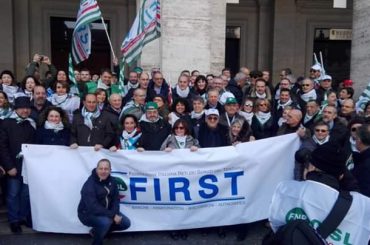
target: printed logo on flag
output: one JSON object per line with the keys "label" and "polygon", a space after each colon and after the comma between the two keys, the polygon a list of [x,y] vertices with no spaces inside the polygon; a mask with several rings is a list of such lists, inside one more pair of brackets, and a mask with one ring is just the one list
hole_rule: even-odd
{"label": "printed logo on flag", "polygon": [[128,189],[127,185],[124,179],[127,174],[128,173],[122,172],[114,172],[112,171],[111,175],[114,179],[116,181],[119,194],[119,200],[122,201],[126,196],[126,192]]}
{"label": "printed logo on flag", "polygon": [[309,221],[309,220],[305,212],[302,208],[297,208],[299,207],[295,208],[294,208],[289,211],[286,216],[286,223],[290,222],[289,221],[301,219],[301,220],[305,220]]}

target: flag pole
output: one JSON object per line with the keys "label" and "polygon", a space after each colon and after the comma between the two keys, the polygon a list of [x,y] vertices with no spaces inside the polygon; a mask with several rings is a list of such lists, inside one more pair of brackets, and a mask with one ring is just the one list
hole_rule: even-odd
{"label": "flag pole", "polygon": [[110,46],[112,54],[114,59],[116,59],[116,58],[112,45],[110,38],[108,34],[108,33],[105,23],[103,16],[101,16],[101,20],[104,27],[105,32]]}

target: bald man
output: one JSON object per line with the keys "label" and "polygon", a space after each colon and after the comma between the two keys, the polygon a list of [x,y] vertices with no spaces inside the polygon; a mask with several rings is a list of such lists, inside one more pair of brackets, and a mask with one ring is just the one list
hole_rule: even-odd
{"label": "bald man", "polygon": [[303,126],[301,124],[302,117],[302,113],[300,110],[296,109],[293,109],[288,112],[286,123],[283,124],[279,129],[277,133],[277,135],[282,135],[296,132],[299,130],[303,132],[299,132],[303,134],[306,132],[304,131],[309,131],[310,130],[305,130]]}

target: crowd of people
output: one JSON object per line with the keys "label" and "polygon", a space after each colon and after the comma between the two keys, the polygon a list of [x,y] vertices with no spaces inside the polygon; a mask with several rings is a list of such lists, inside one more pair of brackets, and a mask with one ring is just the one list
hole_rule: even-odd
{"label": "crowd of people", "polygon": [[[94,74],[86,68],[74,71],[74,80],[70,80],[67,72],[56,68],[48,57],[35,54],[32,61],[27,67],[25,77],[18,82],[11,70],[3,70],[0,75],[0,173],[6,176],[3,187],[8,209],[8,215],[11,231],[17,233],[22,231],[21,224],[31,226],[28,187],[23,182],[21,173],[22,165],[21,144],[28,143],[69,146],[74,149],[80,146],[92,146],[97,151],[104,148],[113,152],[118,150],[157,151],[161,150],[169,152],[174,149],[188,149],[195,152],[198,148],[228,146],[244,142],[253,141],[290,133],[297,133],[302,141],[301,148],[297,151],[294,178],[302,181],[304,171],[312,157],[312,152],[319,146],[325,144],[334,144],[345,152],[346,172],[346,187],[370,197],[370,102],[362,109],[355,108],[354,91],[351,82],[335,83],[331,76],[324,73],[319,63],[312,66],[308,77],[296,77],[289,68],[281,69],[279,81],[272,82],[269,71],[250,70],[244,66],[233,76],[229,68],[225,68],[218,74],[202,74],[196,70],[191,71],[185,70],[179,74],[176,84],[170,84],[164,77],[160,69],[154,68],[148,73],[137,67],[130,71],[122,87],[118,81],[116,66],[113,73],[110,69],[102,69],[99,75]],[[246,236],[240,233],[240,239]]]}

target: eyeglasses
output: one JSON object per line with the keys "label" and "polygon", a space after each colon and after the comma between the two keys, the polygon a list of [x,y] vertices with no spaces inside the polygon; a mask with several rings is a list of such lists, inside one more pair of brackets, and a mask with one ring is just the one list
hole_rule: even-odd
{"label": "eyeglasses", "polygon": [[353,132],[356,132],[357,131],[357,127],[355,127],[351,128],[352,133]]}
{"label": "eyeglasses", "polygon": [[328,131],[329,130],[321,129],[315,129],[315,132],[319,132],[324,133]]}
{"label": "eyeglasses", "polygon": [[211,121],[215,121],[218,120],[218,117],[214,116],[210,116],[206,118]]}
{"label": "eyeglasses", "polygon": [[267,106],[267,104],[260,104],[257,106]]}
{"label": "eyeglasses", "polygon": [[319,72],[321,70],[318,70],[310,69],[310,72]]}
{"label": "eyeglasses", "polygon": [[251,107],[254,105],[252,104],[246,104],[243,106]]}
{"label": "eyeglasses", "polygon": [[302,84],[302,87],[309,87],[311,85],[309,84]]}
{"label": "eyeglasses", "polygon": [[181,126],[176,127],[174,128],[175,130],[179,129],[180,130],[184,130],[185,128]]}

